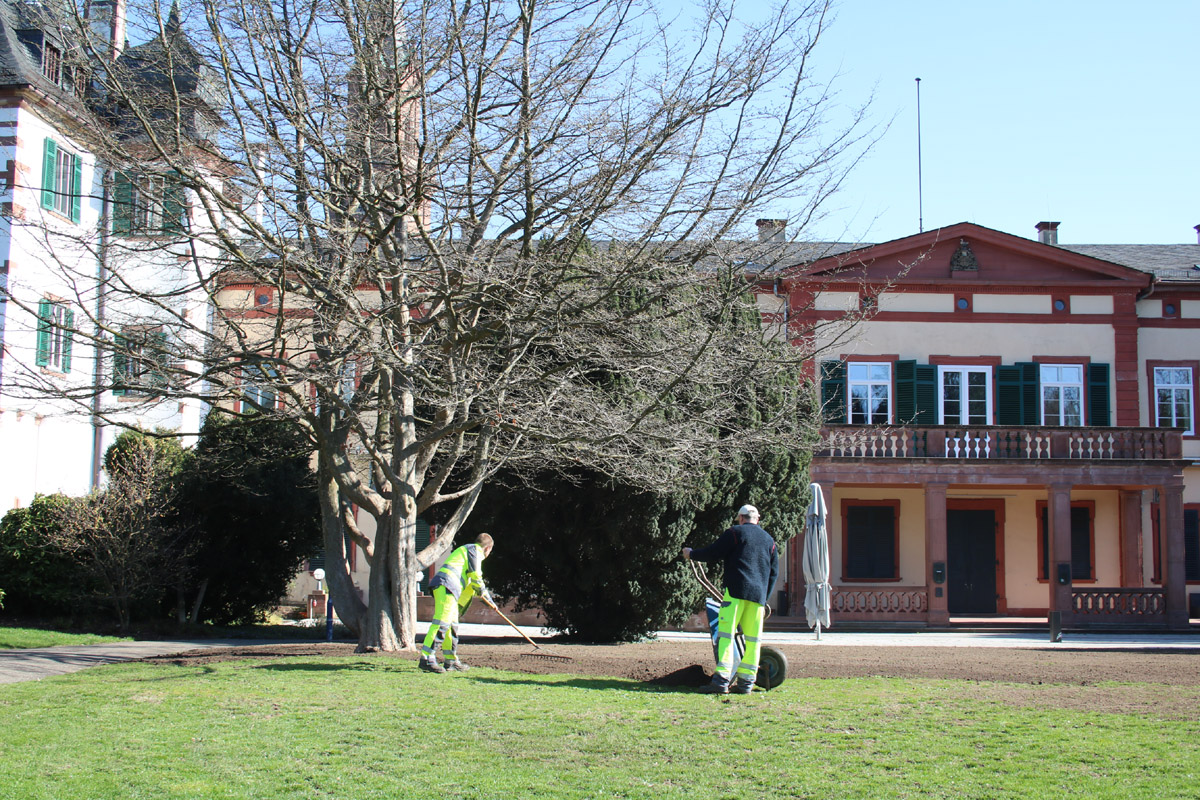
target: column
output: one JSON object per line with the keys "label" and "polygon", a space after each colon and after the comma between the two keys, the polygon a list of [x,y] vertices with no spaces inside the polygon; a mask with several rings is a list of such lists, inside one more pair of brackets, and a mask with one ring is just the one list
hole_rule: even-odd
{"label": "column", "polygon": [[[1049,612],[1060,612],[1062,624],[1066,625],[1073,620],[1071,573],[1071,543],[1070,484],[1052,484],[1048,487],[1047,540],[1049,575]],[[1059,582],[1065,566],[1067,581]]]}
{"label": "column", "polygon": [[[928,621],[929,625],[947,625],[949,619],[946,577],[947,543],[946,514],[947,507],[946,498],[948,483],[929,483],[924,486],[925,496],[925,516],[927,576]],[[940,575],[935,579],[935,565],[940,565]]]}
{"label": "column", "polygon": [[1142,490],[1122,490],[1119,495],[1120,579],[1120,587],[1139,588],[1144,586],[1144,577],[1142,555]]}
{"label": "column", "polygon": [[1184,630],[1189,628],[1185,566],[1183,504],[1183,485],[1162,487],[1160,510],[1160,560],[1162,567],[1166,604],[1167,624],[1169,628]]}

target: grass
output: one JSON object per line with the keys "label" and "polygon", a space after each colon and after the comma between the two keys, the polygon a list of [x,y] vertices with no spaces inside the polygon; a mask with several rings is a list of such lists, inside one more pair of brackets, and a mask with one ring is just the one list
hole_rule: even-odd
{"label": "grass", "polygon": [[36,628],[0,626],[0,649],[19,649],[42,648],[63,645],[79,646],[121,641],[129,641],[128,637],[121,637],[84,633],[73,633]]}
{"label": "grass", "polygon": [[530,675],[483,669],[443,676],[420,673],[409,659],[358,657],[229,662],[197,667],[113,665],[37,682],[0,686],[0,779],[6,796],[32,800],[174,798],[338,798],[554,798],[722,799],[727,798],[1195,798],[1200,790],[1200,725],[1193,719],[1164,719],[998,702],[977,682],[883,679],[792,680],[770,692],[728,699],[616,679]]}

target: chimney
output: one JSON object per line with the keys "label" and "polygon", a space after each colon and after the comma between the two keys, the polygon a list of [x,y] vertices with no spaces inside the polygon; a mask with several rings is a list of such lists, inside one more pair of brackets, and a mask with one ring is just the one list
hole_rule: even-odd
{"label": "chimney", "polygon": [[1061,222],[1053,221],[1044,221],[1037,223],[1036,228],[1038,232],[1038,241],[1044,244],[1053,245],[1058,245],[1057,230]]}
{"label": "chimney", "polygon": [[755,222],[758,228],[758,240],[761,242],[779,242],[781,243],[786,241],[786,231],[787,219],[759,219]]}
{"label": "chimney", "polygon": [[1194,226],[1194,228],[1197,232],[1198,240],[1198,244],[1200,244],[1200,225],[1198,225]]}
{"label": "chimney", "polygon": [[90,0],[85,6],[85,16],[94,35],[107,45],[106,49],[109,59],[115,61],[124,49],[126,37],[126,0]]}

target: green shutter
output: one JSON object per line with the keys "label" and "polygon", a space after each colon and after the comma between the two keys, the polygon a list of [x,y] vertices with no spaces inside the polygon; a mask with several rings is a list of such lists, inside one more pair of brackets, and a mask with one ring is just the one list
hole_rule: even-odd
{"label": "green shutter", "polygon": [[163,221],[162,226],[163,232],[172,233],[179,233],[185,230],[184,218],[185,208],[185,196],[184,189],[178,182],[178,173],[173,173],[167,180],[164,187],[163,208]]}
{"label": "green shutter", "polygon": [[938,425],[938,402],[937,367],[933,365],[924,365],[916,364],[914,368],[915,400],[915,412],[912,423],[919,425]]}
{"label": "green shutter", "polygon": [[937,368],[933,365],[921,365],[912,360],[895,362],[897,423],[902,424],[937,425]]}
{"label": "green shutter", "polygon": [[47,137],[44,141],[43,172],[42,181],[41,206],[45,209],[51,210],[54,208],[56,168],[57,146],[54,140]]}
{"label": "green shutter", "polygon": [[71,363],[73,320],[73,310],[67,309],[64,314],[64,328],[61,333],[62,339],[62,347],[61,370],[64,373],[69,373],[71,369]]}
{"label": "green shutter", "polygon": [[117,173],[114,177],[113,200],[113,230],[115,234],[126,235],[132,232],[133,228],[134,211],[133,207],[134,197],[134,190],[133,183],[129,176],[124,173]]}
{"label": "green shutter", "polygon": [[1102,426],[1106,427],[1111,425],[1109,374],[1110,365],[1102,363],[1092,363],[1087,366],[1087,380],[1089,419],[1089,423],[1094,426]]}
{"label": "green shutter", "polygon": [[152,357],[154,368],[151,378],[151,385],[162,389],[168,385],[168,380],[170,360],[170,354],[167,349],[166,342],[167,337],[164,331],[156,331],[149,336],[148,345],[153,348]]}
{"label": "green shutter", "polygon": [[845,424],[847,420],[846,389],[846,364],[839,360],[827,360],[821,362],[821,390],[822,410],[824,421],[829,424]]}
{"label": "green shutter", "polygon": [[41,300],[39,304],[37,330],[37,341],[35,361],[37,366],[45,366],[49,364],[51,347],[53,304],[48,300]]}
{"label": "green shutter", "polygon": [[73,173],[71,187],[71,221],[77,224],[81,221],[82,191],[82,159],[77,153],[73,159]]}
{"label": "green shutter", "polygon": [[997,370],[997,422],[1001,425],[1039,425],[1041,420],[1040,387],[1040,370],[1038,364],[1031,362],[1023,362],[1012,365],[999,366]]}
{"label": "green shutter", "polygon": [[1000,365],[997,369],[997,425],[1014,426],[1022,424],[1021,403],[1021,376],[1019,366]]}
{"label": "green shutter", "polygon": [[127,393],[126,381],[128,366],[128,355],[126,349],[129,341],[124,337],[119,335],[114,338],[113,363],[113,374],[112,379],[114,395],[123,396]]}

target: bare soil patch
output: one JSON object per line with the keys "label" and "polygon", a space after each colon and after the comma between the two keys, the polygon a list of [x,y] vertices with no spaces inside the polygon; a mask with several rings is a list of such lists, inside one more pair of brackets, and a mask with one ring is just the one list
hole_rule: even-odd
{"label": "bare soil patch", "polygon": [[[971,693],[1018,705],[1049,706],[1103,712],[1151,714],[1164,717],[1200,719],[1200,650],[1117,650],[1073,649],[1057,645],[1038,648],[865,647],[813,644],[778,646],[788,656],[788,680],[815,678],[889,677],[976,682]],[[557,674],[620,678],[686,690],[708,682],[712,671],[712,647],[705,641],[660,641],[626,644],[593,645],[546,643],[538,651],[519,639],[463,640],[458,653],[470,665],[534,674]],[[147,659],[147,662],[190,666],[243,659],[350,656],[414,661],[416,653],[356,653],[352,642],[266,645],[202,650]],[[551,660],[533,655],[538,653],[570,657],[570,661]]]}

